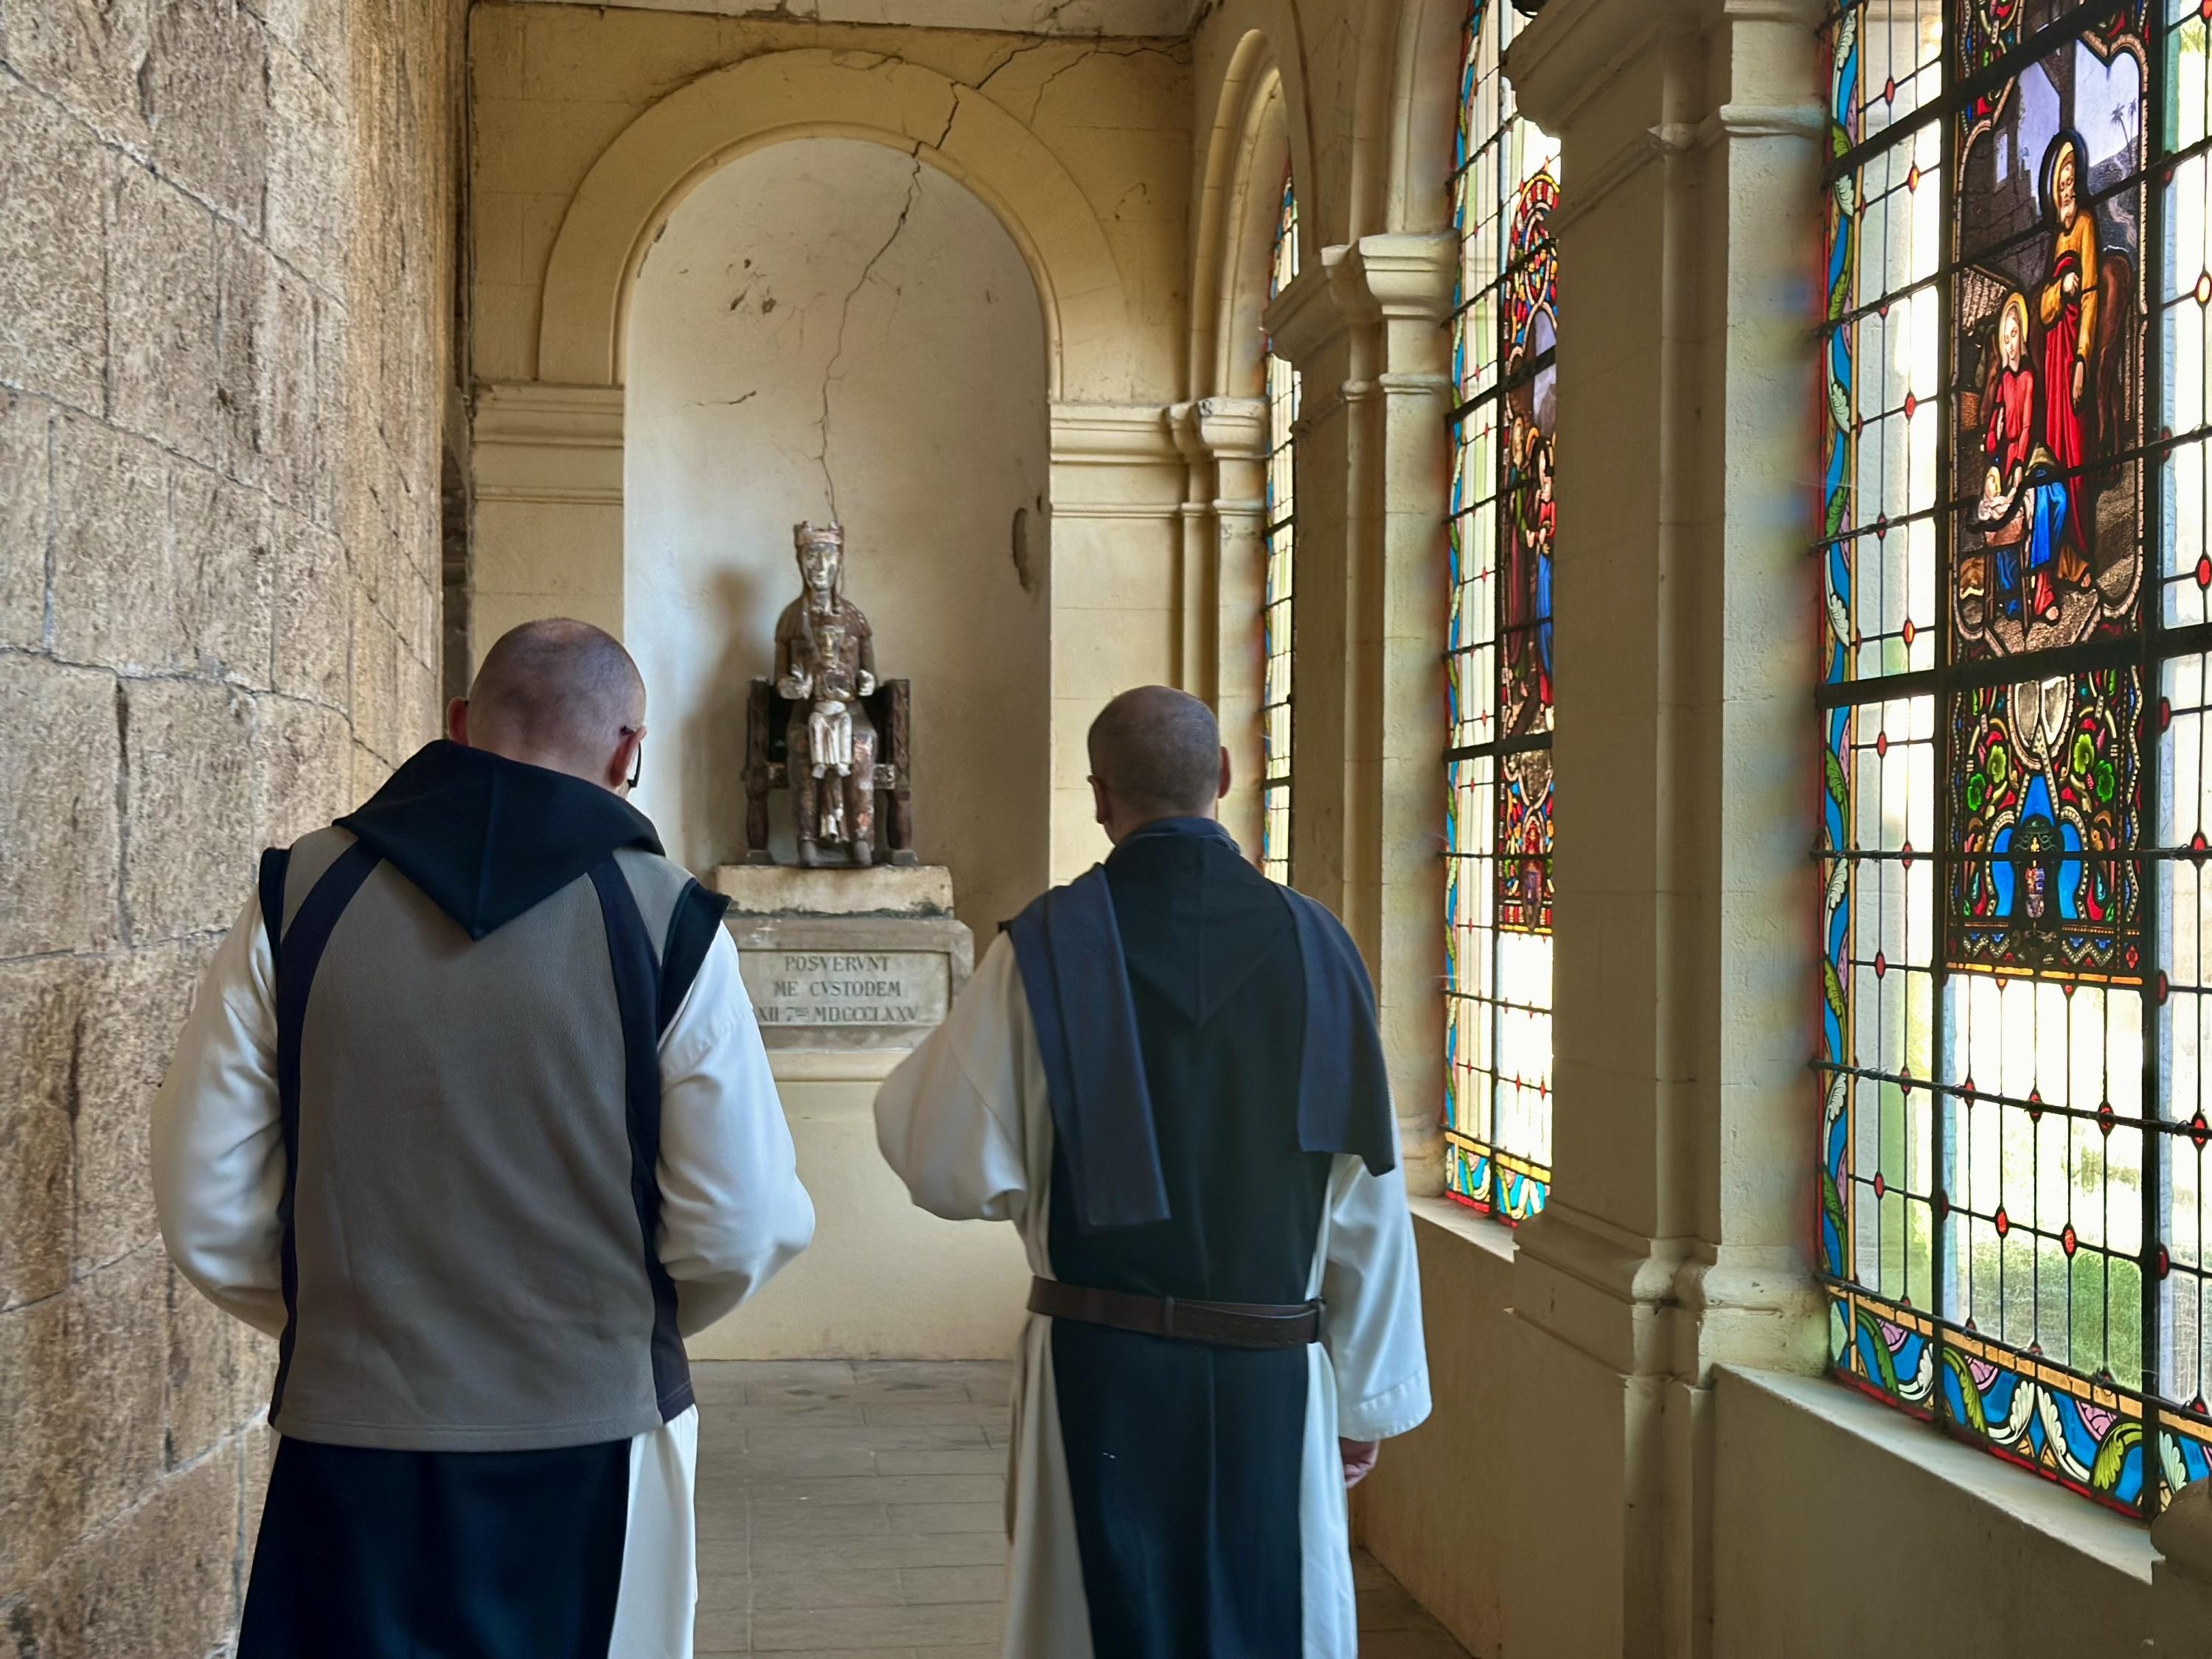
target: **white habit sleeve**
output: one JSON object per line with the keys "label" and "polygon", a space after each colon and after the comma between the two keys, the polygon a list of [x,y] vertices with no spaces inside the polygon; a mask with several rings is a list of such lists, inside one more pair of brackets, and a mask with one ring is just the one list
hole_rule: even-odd
{"label": "white habit sleeve", "polygon": [[270,954],[257,900],[250,900],[210,964],[152,1111],[151,1139],[153,1185],[159,1222],[168,1254],[191,1283],[224,1310],[272,1335],[282,1332],[285,1317],[281,1291],[279,1208],[285,1172],[276,1067],[276,1026]]}
{"label": "white habit sleeve", "polygon": [[1324,1346],[1336,1376],[1340,1436],[1356,1441],[1380,1440],[1407,1431],[1425,1419],[1431,1409],[1416,1248],[1401,1167],[1375,1177],[1355,1155],[1339,1154],[1332,1185],[1328,1255],[1323,1278]]}
{"label": "white habit sleeve", "polygon": [[659,1177],[661,1194],[660,1260],[678,1287],[679,1330],[694,1335],[732,1310],[808,1246],[814,1234],[814,1207],[798,1176],[795,1151],[730,936],[719,926],[696,978],[660,1043],[662,1111]]}
{"label": "white habit sleeve", "polygon": [[1020,1220],[1028,1194],[1020,1079],[1024,1074],[1024,1044],[1036,1042],[1012,945],[1003,933],[995,939],[945,1021],[885,1079],[874,1102],[879,1148],[918,1206],[945,1219]]}

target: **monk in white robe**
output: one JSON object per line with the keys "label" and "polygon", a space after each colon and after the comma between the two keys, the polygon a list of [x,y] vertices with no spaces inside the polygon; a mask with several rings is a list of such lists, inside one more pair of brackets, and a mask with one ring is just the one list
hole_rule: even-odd
{"label": "monk in white robe", "polygon": [[728,1313],[810,1243],[814,1218],[719,901],[663,856],[651,824],[624,801],[643,729],[643,685],[619,643],[580,623],[526,623],[494,646],[446,741],[422,750],[356,812],[264,859],[261,884],[213,960],[154,1112],[154,1185],[165,1242],[185,1275],[222,1309],[280,1340],[271,1419],[280,1436],[237,1649],[240,1659],[690,1659],[697,1588],[693,1498],[699,1424],[681,1340]]}
{"label": "monk in white robe", "polygon": [[1009,1509],[1012,1559],[1006,1659],[1338,1659],[1358,1648],[1345,1494],[1374,1462],[1377,1443],[1420,1424],[1430,1409],[1415,1256],[1369,984],[1351,943],[1328,912],[1260,876],[1211,816],[1229,774],[1211,711],[1182,693],[1149,687],[1115,700],[1091,733],[1099,816],[1117,848],[1103,869],[1045,896],[993,945],[948,1019],[884,1084],[876,1103],[879,1146],[920,1206],[940,1216],[1015,1223],[1036,1279],[1019,1354]]}

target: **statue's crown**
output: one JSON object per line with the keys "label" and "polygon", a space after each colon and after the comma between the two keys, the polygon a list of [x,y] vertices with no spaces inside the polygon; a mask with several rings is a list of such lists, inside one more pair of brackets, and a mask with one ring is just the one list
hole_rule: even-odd
{"label": "statue's crown", "polygon": [[832,547],[842,549],[843,538],[842,526],[834,523],[819,526],[810,522],[802,522],[793,526],[795,548],[802,551],[813,547]]}

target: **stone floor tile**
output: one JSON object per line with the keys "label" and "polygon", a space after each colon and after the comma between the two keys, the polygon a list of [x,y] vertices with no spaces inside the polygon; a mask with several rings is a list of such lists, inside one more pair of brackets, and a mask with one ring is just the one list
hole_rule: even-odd
{"label": "stone floor tile", "polygon": [[970,1565],[1004,1561],[1006,1552],[1004,1534],[971,1532],[930,1534],[892,1534],[836,1537],[790,1537],[765,1533],[752,1544],[751,1559],[754,1571],[838,1571],[915,1565]]}
{"label": "stone floor tile", "polygon": [[990,1604],[949,1604],[888,1608],[869,1607],[830,1608],[800,1612],[756,1611],[751,1632],[756,1651],[766,1652],[842,1648],[887,1648],[988,1642],[1002,1631],[1002,1608]]}
{"label": "stone floor tile", "polygon": [[855,1607],[899,1607],[908,1599],[899,1571],[891,1569],[848,1570],[836,1571],[765,1571],[753,1577],[752,1606],[756,1612],[803,1610]]}
{"label": "stone floor tile", "polygon": [[[1012,1368],[980,1363],[819,1363],[701,1365],[702,1453],[699,1471],[702,1591],[698,1650],[702,1656],[770,1651],[818,1659],[997,1659],[1006,1583],[1003,1494],[1008,1425],[1004,1398]],[[1364,1659],[1468,1659],[1457,1644],[1370,1556],[1355,1553]]]}
{"label": "stone floor tile", "polygon": [[969,1386],[959,1381],[903,1381],[886,1376],[821,1386],[805,1383],[757,1384],[746,1389],[745,1402],[758,1405],[818,1401],[864,1402],[895,1407],[932,1401],[968,1402],[971,1398]]}
{"label": "stone floor tile", "polygon": [[[797,1450],[759,1450],[730,1448],[702,1453],[699,1466],[702,1483],[752,1485],[766,1480],[810,1480],[869,1475],[884,1473],[972,1473],[966,1468],[926,1468],[885,1470],[878,1454],[865,1448],[845,1445]],[[933,1454],[883,1454],[923,1457]],[[988,1455],[988,1446],[978,1449]]]}
{"label": "stone floor tile", "polygon": [[[757,1404],[748,1402],[718,1407],[719,1413],[749,1431],[757,1425],[860,1425],[865,1421],[863,1413],[866,1408],[863,1402],[824,1395],[794,1400],[779,1400]],[[938,1410],[978,1409],[970,1405],[960,1406],[947,1401]],[[962,1421],[960,1418],[947,1418],[940,1420]],[[916,1418],[917,1422],[934,1419]]]}
{"label": "stone floor tile", "polygon": [[1442,1626],[1432,1625],[1426,1629],[1385,1631],[1361,1633],[1359,1647],[1360,1659],[1468,1659],[1465,1650]]}
{"label": "stone floor tile", "polygon": [[871,1474],[863,1478],[800,1479],[768,1478],[751,1482],[750,1492],[756,1502],[766,1499],[833,1504],[857,1502],[909,1503],[1000,1503],[1003,1498],[1004,1476],[995,1472],[986,1474]]}
{"label": "stone floor tile", "polygon": [[750,1574],[743,1571],[707,1571],[709,1565],[720,1565],[708,1550],[702,1549],[698,1606],[702,1613],[745,1609],[750,1603],[752,1580]]}
{"label": "stone floor tile", "polygon": [[941,1450],[883,1451],[873,1454],[875,1473],[885,1475],[941,1474],[994,1475],[1004,1480],[1009,1467],[1006,1453],[980,1443],[973,1447]]}
{"label": "stone floor tile", "polygon": [[695,1362],[691,1367],[695,1386],[703,1381],[715,1385],[744,1389],[765,1384],[793,1383],[828,1386],[855,1380],[854,1363],[842,1360],[797,1360],[790,1361]]}
{"label": "stone floor tile", "polygon": [[897,1424],[902,1425],[966,1424],[985,1428],[1006,1428],[1008,1418],[1008,1407],[975,1402],[962,1393],[956,1395],[890,1402],[874,1400],[860,1402],[870,1425]]}
{"label": "stone floor tile", "polygon": [[890,1530],[927,1534],[973,1532],[993,1533],[1004,1537],[1006,1514],[1003,1499],[990,1502],[889,1504]]}
{"label": "stone floor tile", "polygon": [[1006,1362],[990,1360],[957,1361],[854,1361],[853,1370],[857,1381],[906,1380],[925,1381],[963,1388],[995,1382],[1004,1382],[1011,1378],[1011,1365]]}
{"label": "stone floor tile", "polygon": [[730,1610],[701,1611],[695,1623],[695,1651],[705,1655],[752,1652],[750,1615],[743,1609]]}
{"label": "stone floor tile", "polygon": [[987,1565],[945,1567],[912,1567],[901,1570],[898,1575],[905,1601],[916,1604],[982,1601],[1002,1607],[1007,1589],[1006,1570],[1002,1563]]}
{"label": "stone floor tile", "polygon": [[893,1528],[886,1522],[886,1506],[879,1503],[825,1504],[792,1500],[757,1500],[752,1506],[752,1524],[762,1537],[799,1538],[933,1530],[908,1524]]}
{"label": "stone floor tile", "polygon": [[698,1538],[702,1545],[708,1542],[730,1546],[742,1553],[749,1535],[748,1515],[742,1508],[733,1510],[721,1507],[710,1509],[702,1501],[698,1507],[696,1519]]}
{"label": "stone floor tile", "polygon": [[748,1427],[744,1442],[748,1451],[775,1451],[854,1448],[872,1451],[939,1449],[984,1447],[990,1443],[987,1430],[975,1425],[885,1422],[861,1425],[812,1420],[780,1421],[769,1417]]}

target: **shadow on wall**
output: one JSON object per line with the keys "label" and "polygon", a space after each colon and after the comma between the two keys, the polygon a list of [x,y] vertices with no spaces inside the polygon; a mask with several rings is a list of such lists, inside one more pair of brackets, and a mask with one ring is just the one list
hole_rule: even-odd
{"label": "shadow on wall", "polygon": [[[696,701],[680,732],[685,821],[667,829],[681,835],[686,845],[713,847],[715,863],[738,858],[745,803],[743,775],[748,687],[753,677],[772,673],[772,643],[756,635],[751,622],[765,605],[773,611],[765,572],[742,566],[723,566],[712,573],[704,622],[725,641],[720,657],[698,689]],[[793,851],[787,844],[778,855],[787,859]]]}
{"label": "shadow on wall", "polygon": [[[643,263],[631,304],[625,467],[625,633],[647,678],[662,761],[647,768],[640,798],[679,859],[697,869],[737,857],[743,842],[743,718],[748,681],[769,672],[776,617],[798,592],[791,526],[838,517],[848,530],[847,592],[872,618],[880,673],[915,683],[915,811],[920,855],[952,866],[963,916],[983,939],[1044,884],[1048,837],[1049,718],[1047,372],[1042,313],[1027,264],[991,210],[960,185],[905,153],[860,140],[802,138],[734,160],[687,196]],[[788,854],[788,811],[778,806],[776,840]]]}

